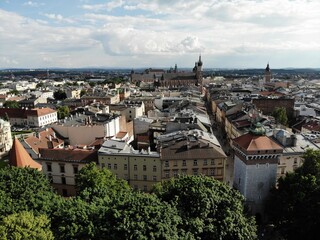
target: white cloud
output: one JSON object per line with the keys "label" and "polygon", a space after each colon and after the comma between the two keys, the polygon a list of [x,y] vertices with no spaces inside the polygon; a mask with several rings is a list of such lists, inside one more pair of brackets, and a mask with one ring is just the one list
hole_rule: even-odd
{"label": "white cloud", "polygon": [[[72,63],[90,65],[94,62],[100,66],[112,59],[112,64],[120,64],[128,66],[135,65],[139,61],[143,64],[153,62],[153,67],[160,63],[163,67],[171,63],[166,63],[180,57],[181,61],[192,60],[183,65],[193,65],[195,55],[201,52],[204,59],[211,59],[212,64],[231,65],[236,57],[240,63],[242,59],[254,58],[271,60],[272,56],[281,55],[281,59],[286,59],[290,62],[298,63],[299,59],[291,58],[295,53],[300,54],[304,52],[315,52],[314,56],[320,53],[320,1],[304,0],[206,0],[115,0],[100,4],[89,4],[96,1],[83,0],[80,12],[87,11],[83,15],[73,12],[68,15],[67,11],[53,13],[49,12],[39,14],[46,17],[47,22],[37,16],[33,19],[20,16],[20,15],[0,10],[0,46],[5,49],[4,56],[15,56],[8,53],[9,49],[22,58],[12,57],[22,64],[23,55],[28,53],[43,52],[48,55],[31,56],[39,62],[56,65],[68,62],[62,59],[72,59]],[[307,62],[300,63],[315,66],[314,57]],[[53,23],[59,23],[58,26],[49,26]],[[254,61],[250,60],[250,64],[258,64]],[[62,57],[62,53],[70,55]],[[215,60],[219,58],[224,61]]]}
{"label": "white cloud", "polygon": [[47,13],[43,13],[42,15],[50,19],[54,20],[58,22],[72,23],[76,22],[72,19],[68,18],[64,18],[61,14]]}
{"label": "white cloud", "polygon": [[33,7],[37,7],[45,5],[44,3],[41,3],[33,1],[26,1],[28,2],[24,2],[23,5],[26,6]]}
{"label": "white cloud", "polygon": [[115,0],[113,1],[108,2],[105,4],[86,4],[81,6],[82,9],[93,11],[100,11],[105,10],[110,11],[116,8],[121,7],[124,3],[124,1],[122,0]]}

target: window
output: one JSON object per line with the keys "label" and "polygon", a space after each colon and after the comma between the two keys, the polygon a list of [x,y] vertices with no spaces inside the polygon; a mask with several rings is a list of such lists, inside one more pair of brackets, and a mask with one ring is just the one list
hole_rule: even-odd
{"label": "window", "polygon": [[176,177],[178,176],[178,171],[176,170],[173,171],[173,176]]}
{"label": "window", "polygon": [[134,190],[138,190],[138,185],[134,185]]}
{"label": "window", "polygon": [[114,170],[117,170],[117,164],[114,164]]}
{"label": "window", "polygon": [[101,167],[104,168],[105,167],[105,163],[101,163]]}
{"label": "window", "polygon": [[137,180],[138,179],[138,175],[136,174],[134,174],[134,180]]}
{"label": "window", "polygon": [[187,173],[187,171],[188,170],[185,169],[181,170],[181,173],[184,175],[188,174]]}
{"label": "window", "polygon": [[197,160],[195,160],[194,159],[193,166],[197,166],[198,164]]}
{"label": "window", "polygon": [[146,171],[147,169],[146,165],[143,165],[143,171]]}
{"label": "window", "polygon": [[74,174],[78,174],[78,165],[73,165],[73,172]]}
{"label": "window", "polygon": [[124,164],[124,170],[127,170],[127,164]]}
{"label": "window", "polygon": [[146,185],[143,186],[143,191],[147,191],[148,190]]}
{"label": "window", "polygon": [[183,160],[182,165],[182,166],[186,166],[186,160]]}
{"label": "window", "polygon": [[147,179],[147,175],[143,175],[143,180],[146,181]]}
{"label": "window", "polygon": [[64,165],[60,165],[60,173],[65,173],[65,166]]}
{"label": "window", "polygon": [[165,171],[165,178],[169,178],[170,176],[170,172],[169,171]]}
{"label": "window", "polygon": [[108,169],[111,169],[111,165],[112,164],[108,163]]}
{"label": "window", "polygon": [[177,167],[177,160],[175,160],[173,166],[176,167]]}
{"label": "window", "polygon": [[155,166],[153,166],[153,172],[156,172],[157,171],[157,167]]}
{"label": "window", "polygon": [[52,172],[52,165],[47,163],[47,170],[48,172]]}
{"label": "window", "polygon": [[153,181],[157,181],[157,176],[153,176]]}
{"label": "window", "polygon": [[203,164],[205,167],[207,164],[207,159],[204,159]]}
{"label": "window", "polygon": [[137,171],[137,165],[134,165],[134,171]]}
{"label": "window", "polygon": [[297,158],[294,158],[294,164],[297,164]]}
{"label": "window", "polygon": [[165,161],[165,167],[169,167],[169,161]]}
{"label": "window", "polygon": [[198,169],[193,169],[193,175],[196,175],[194,176],[198,175]]}
{"label": "window", "polygon": [[66,179],[63,175],[61,178],[61,182],[62,184],[66,184]]}
{"label": "window", "polygon": [[214,168],[210,169],[210,175],[213,176],[214,176]]}

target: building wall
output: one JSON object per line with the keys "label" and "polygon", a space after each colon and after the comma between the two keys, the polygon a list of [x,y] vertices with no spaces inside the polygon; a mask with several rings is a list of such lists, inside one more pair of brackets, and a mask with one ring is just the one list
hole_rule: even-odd
{"label": "building wall", "polygon": [[237,155],[235,155],[234,172],[234,187],[238,189],[240,193],[244,195],[245,199],[250,211],[254,214],[258,213],[262,214],[264,210],[263,207],[266,200],[269,194],[271,187],[275,186],[277,177],[277,171],[278,165],[273,163],[261,163],[249,165],[240,160]]}
{"label": "building wall", "polygon": [[[75,194],[75,176],[80,169],[82,168],[87,164],[79,163],[75,163],[77,162],[72,163],[63,161],[55,162],[39,158],[39,159],[36,160],[42,165],[42,170],[45,175],[50,179],[52,179],[51,182],[53,186],[58,192],[60,195],[69,196],[74,196]],[[60,171],[63,170],[60,166],[64,166],[64,171]],[[63,181],[63,176],[65,179],[65,184]],[[50,165],[51,169],[47,166]]]}
{"label": "building wall", "polygon": [[294,104],[295,100],[293,99],[252,99],[253,104],[259,109],[264,113],[262,114],[268,115],[272,114],[272,113],[276,107],[284,107],[286,110],[288,116],[293,116],[294,112]]}
{"label": "building wall", "polygon": [[65,138],[69,138],[69,144],[72,145],[84,144],[87,145],[91,143],[96,140],[96,138],[112,137],[113,136],[117,134],[120,130],[119,118],[116,118],[107,123],[104,125],[83,125],[75,126],[77,125],[70,126],[62,124],[53,124],[52,127],[53,129]]}
{"label": "building wall", "polygon": [[105,167],[113,173],[119,178],[127,180],[129,184],[132,188],[137,189],[144,191],[150,191],[155,183],[161,182],[161,164],[159,156],[141,155],[125,155],[105,154],[99,153],[98,158],[99,165],[101,168]]}
{"label": "building wall", "polygon": [[291,172],[292,172],[303,164],[304,160],[303,157],[303,153],[299,154],[294,153],[292,154],[286,154],[282,155],[279,159],[277,171],[277,178],[284,177],[286,173]]}
{"label": "building wall", "polygon": [[179,175],[187,174],[188,175],[198,175],[203,174],[201,175],[209,176],[221,181],[224,181],[225,165],[226,159],[221,158],[219,159],[199,159],[177,160],[174,159],[170,160],[162,160],[162,179],[169,179],[172,177],[176,177]]}

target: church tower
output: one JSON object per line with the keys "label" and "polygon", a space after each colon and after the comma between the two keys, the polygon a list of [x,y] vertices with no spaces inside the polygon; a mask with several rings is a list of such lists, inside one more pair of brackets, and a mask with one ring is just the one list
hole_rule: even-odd
{"label": "church tower", "polygon": [[266,68],[265,71],[265,83],[269,83],[271,80],[271,71],[269,65],[269,63],[268,63]]}
{"label": "church tower", "polygon": [[201,55],[200,53],[198,62],[195,62],[195,67],[193,68],[193,72],[195,72],[196,73],[197,85],[202,86],[202,67],[203,63],[201,59]]}
{"label": "church tower", "polygon": [[232,145],[234,150],[234,179],[233,184],[234,188],[238,189],[245,198],[245,202],[252,214],[260,215],[260,216],[264,214],[264,210],[265,202],[269,195],[270,188],[276,185],[278,161],[283,152],[283,148],[266,135],[265,134],[265,130],[259,121],[250,131],[249,133],[233,139]]}

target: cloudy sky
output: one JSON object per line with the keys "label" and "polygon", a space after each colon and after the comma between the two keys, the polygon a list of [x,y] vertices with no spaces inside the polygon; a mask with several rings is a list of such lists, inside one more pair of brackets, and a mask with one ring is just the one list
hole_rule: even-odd
{"label": "cloudy sky", "polygon": [[33,68],[42,67],[123,67],[133,68],[144,67],[163,67],[168,68],[176,64],[181,67],[192,67],[201,52],[205,68],[264,68],[269,61],[271,68],[292,67],[320,67],[320,0],[113,0],[109,1],[95,0],[0,0],[0,68],[17,67]]}

